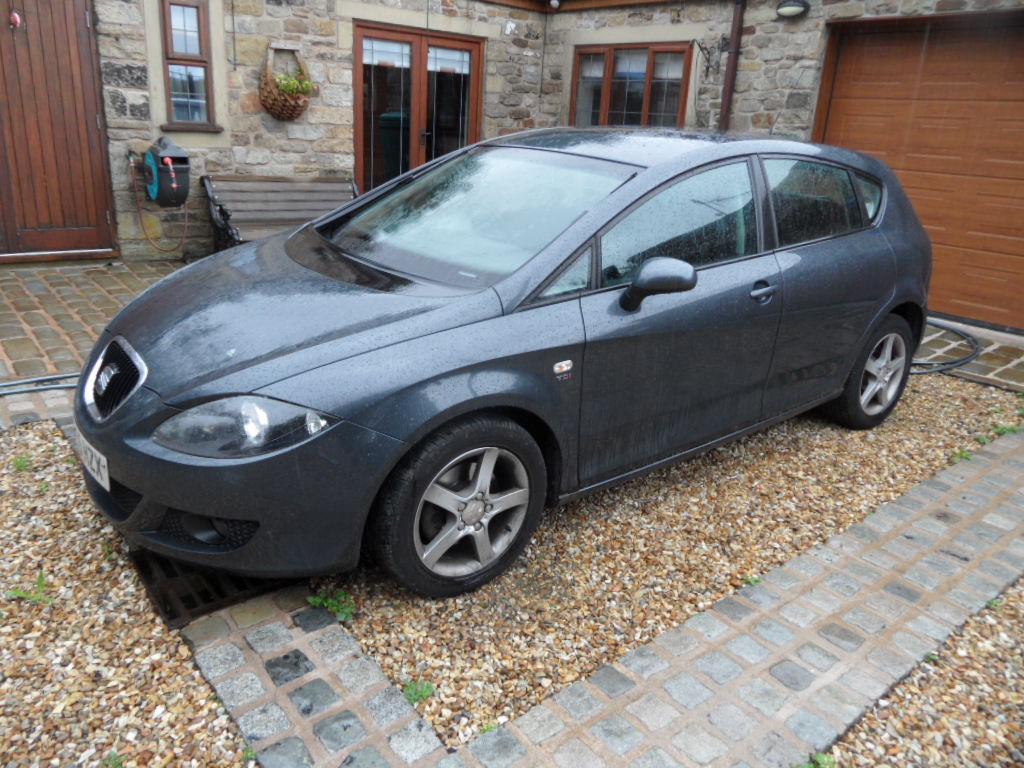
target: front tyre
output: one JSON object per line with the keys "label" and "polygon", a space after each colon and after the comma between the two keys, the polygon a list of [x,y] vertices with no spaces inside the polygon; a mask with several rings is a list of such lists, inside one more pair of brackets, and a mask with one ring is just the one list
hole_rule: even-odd
{"label": "front tyre", "polygon": [[853,429],[867,429],[878,425],[890,414],[902,395],[910,370],[914,345],[912,331],[904,318],[891,314],[875,329],[858,358],[840,396],[823,407],[824,414],[841,425]]}
{"label": "front tyre", "polygon": [[498,576],[517,558],[535,531],[542,514],[546,487],[545,463],[538,447],[529,434],[515,422],[493,417],[471,417],[442,428],[413,449],[389,478],[369,526],[369,544],[377,560],[401,585],[430,597],[449,596],[472,590]]}

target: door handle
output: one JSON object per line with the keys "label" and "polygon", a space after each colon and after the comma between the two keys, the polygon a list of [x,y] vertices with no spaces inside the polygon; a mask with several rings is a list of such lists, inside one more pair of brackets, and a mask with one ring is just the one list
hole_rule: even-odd
{"label": "door handle", "polygon": [[776,286],[768,284],[767,281],[757,281],[750,293],[750,297],[759,303],[764,304],[768,303],[774,295],[776,291]]}
{"label": "door handle", "polygon": [[422,130],[420,133],[420,140],[421,146],[426,146],[428,137],[432,135],[431,131],[427,130]]}

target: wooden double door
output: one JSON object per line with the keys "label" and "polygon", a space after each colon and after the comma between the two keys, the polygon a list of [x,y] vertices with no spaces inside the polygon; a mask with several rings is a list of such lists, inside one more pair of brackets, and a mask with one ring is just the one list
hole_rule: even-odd
{"label": "wooden double door", "polygon": [[0,221],[0,263],[52,259],[109,257],[113,248],[110,183],[105,133],[100,114],[99,80],[91,0],[0,0]]}
{"label": "wooden double door", "polygon": [[481,78],[484,40],[475,38],[360,23],[356,28],[355,50],[356,138],[356,171],[362,191],[369,190],[410,169],[479,140]]}

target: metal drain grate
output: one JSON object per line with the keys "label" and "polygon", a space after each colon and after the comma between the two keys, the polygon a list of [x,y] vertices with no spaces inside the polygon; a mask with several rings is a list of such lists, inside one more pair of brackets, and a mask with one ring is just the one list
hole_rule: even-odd
{"label": "metal drain grate", "polygon": [[200,569],[185,563],[169,559],[146,550],[132,550],[129,555],[141,578],[151,601],[159,615],[171,629],[178,629],[204,615],[261,594],[295,583],[295,580],[277,579],[258,579],[222,572]]}

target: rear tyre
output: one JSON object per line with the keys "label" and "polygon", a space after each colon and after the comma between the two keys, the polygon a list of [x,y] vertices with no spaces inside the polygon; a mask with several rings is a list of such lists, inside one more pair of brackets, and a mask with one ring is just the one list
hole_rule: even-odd
{"label": "rear tyre", "polygon": [[821,408],[824,415],[841,425],[853,429],[868,429],[876,426],[886,419],[901,398],[910,370],[912,352],[914,348],[913,334],[907,322],[897,315],[890,315],[875,329],[855,363],[841,395]]}
{"label": "rear tyre", "polygon": [[368,542],[377,563],[387,570],[399,583],[418,593],[433,597],[451,596],[478,588],[507,569],[528,543],[542,516],[546,486],[546,471],[542,453],[527,431],[513,422],[496,417],[471,417],[442,428],[413,449],[389,478],[369,525]]}

